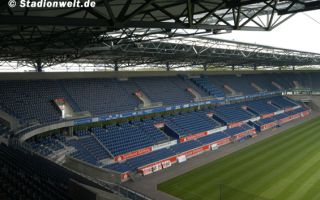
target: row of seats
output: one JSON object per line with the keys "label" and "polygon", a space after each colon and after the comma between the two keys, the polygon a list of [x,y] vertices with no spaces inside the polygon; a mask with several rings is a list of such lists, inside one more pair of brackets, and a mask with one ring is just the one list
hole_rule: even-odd
{"label": "row of seats", "polygon": [[82,111],[88,111],[95,115],[100,115],[104,114],[121,112],[126,111],[132,110],[139,105],[139,100],[131,94],[128,94],[122,87],[119,81],[112,79],[70,79],[68,80],[59,80],[73,100],[74,100]]}
{"label": "row of seats", "polygon": [[45,80],[33,80],[31,81],[0,81],[0,108],[6,112],[10,114],[20,120],[21,124],[38,122],[43,123],[57,121],[60,119],[60,114],[57,108],[54,107],[52,100],[58,98],[62,98],[63,94],[57,85],[55,81]]}
{"label": "row of seats", "polygon": [[260,126],[274,122],[278,121],[279,120],[283,119],[289,116],[290,116],[306,111],[307,109],[303,107],[299,107],[301,108],[298,108],[294,110],[283,113],[270,117],[258,120],[253,123],[257,125]]}
{"label": "row of seats", "polygon": [[99,187],[96,184],[83,177],[61,167],[50,161],[34,155],[16,149],[10,148],[2,144],[0,146],[0,193],[5,193],[7,199],[14,200],[70,200],[74,198],[69,189],[69,183],[71,179],[75,180],[81,183],[95,187]]}
{"label": "row of seats", "polygon": [[249,112],[246,110],[242,108],[243,104],[229,104],[231,105],[226,105],[217,107],[213,109],[212,110],[212,114],[213,112],[214,116],[221,120],[226,124],[247,120],[252,118],[253,116],[254,118],[254,114]]}
{"label": "row of seats", "polygon": [[213,119],[211,119],[204,114],[206,113],[200,112],[186,112],[188,113],[183,113],[176,115],[172,115],[165,118],[165,124],[176,133],[180,136],[183,136],[190,135],[210,130],[218,127],[221,126],[218,122]]}
{"label": "row of seats", "polygon": [[108,148],[112,154],[112,155],[116,156],[147,147],[157,144],[164,141],[168,139],[164,132],[161,131],[152,125],[145,122],[139,123],[123,123],[118,126],[114,125],[108,126],[104,128],[102,127],[98,127],[92,128],[92,132],[106,148]]}
{"label": "row of seats", "polygon": [[[47,156],[63,148],[65,145],[74,147],[77,150],[71,156],[88,162],[97,166],[101,160],[124,154],[165,142],[170,140],[171,137],[178,138],[211,130],[227,124],[248,120],[261,114],[272,113],[281,109],[270,104],[272,101],[280,102],[286,107],[287,105],[294,106],[296,105],[284,97],[273,97],[270,98],[236,104],[225,105],[207,109],[170,115],[163,117],[158,117],[153,119],[137,120],[104,127],[95,127],[88,130],[77,130],[73,134],[80,138],[69,140],[67,144],[64,138],[54,138],[41,139],[31,142],[32,148],[37,152],[43,155]],[[173,135],[168,132],[160,130],[153,125],[159,123],[163,123],[178,135]],[[264,119],[267,121],[262,120],[258,123],[268,123],[270,119]],[[214,114],[214,118],[207,116],[210,113]],[[244,107],[251,108],[246,111]],[[250,112],[252,109],[255,112]],[[216,116],[219,119],[215,120]]]}
{"label": "row of seats", "polygon": [[226,95],[224,86],[228,85],[239,93],[248,94],[258,93],[251,85],[253,82],[265,91],[273,91],[280,90],[271,82],[275,82],[284,89],[301,87],[314,88],[320,84],[318,78],[319,73],[300,73],[294,74],[290,73],[282,73],[280,74],[266,74],[230,75],[210,75],[199,78],[192,79],[196,84],[193,83],[185,77],[178,76],[164,77],[144,77],[130,78],[124,82],[116,79],[106,78],[78,79],[50,80],[16,80],[0,81],[0,109],[19,119],[22,124],[30,124],[39,123],[44,124],[61,120],[61,114],[58,108],[57,109],[52,100],[59,98],[64,98],[76,112],[85,111],[91,112],[94,116],[129,111],[134,111],[142,102],[132,94],[140,89],[153,102],[161,102],[165,105],[171,105],[187,103],[194,101],[194,97],[186,89],[190,87],[202,94],[203,96],[205,92],[216,97],[223,97]]}
{"label": "row of seats", "polygon": [[[193,140],[182,143],[179,143],[168,148],[163,149],[159,150],[140,156],[133,158],[121,163],[115,163],[110,165],[106,165],[102,168],[104,168],[120,172],[121,173],[133,171],[140,167],[174,156],[178,155],[189,150],[193,149],[224,139],[229,138],[240,133],[247,131],[253,128],[253,127],[247,124],[243,124],[243,125],[212,134]],[[307,109],[302,107],[297,109],[271,117],[259,120],[253,123],[261,125],[276,121],[294,114],[301,113]],[[249,136],[245,136],[246,138]]]}
{"label": "row of seats", "polygon": [[[44,148],[50,149],[49,154],[56,150],[56,141],[65,145],[74,147],[76,151],[70,154],[74,158],[84,161],[93,165],[100,166],[121,172],[130,171],[147,164],[172,156],[177,155],[189,150],[226,138],[251,129],[252,127],[246,124],[238,127],[230,128],[224,131],[216,133],[190,141],[176,144],[168,149],[164,149],[141,156],[127,160],[125,163],[117,163],[105,166],[101,160],[133,151],[147,147],[170,140],[170,136],[154,126],[154,124],[161,123],[167,124],[174,123],[180,126],[182,131],[180,137],[188,130],[193,130],[192,134],[212,129],[222,125],[206,115],[209,113],[217,114],[217,108],[222,114],[225,112],[232,116],[232,109],[235,115],[246,115],[246,117],[238,120],[250,119],[253,115],[244,109],[243,106],[251,102],[237,104],[228,105],[196,111],[177,114],[164,117],[158,117],[121,123],[116,125],[111,125],[104,127],[95,127],[88,130],[75,131],[74,135],[79,137],[67,140],[61,135],[56,135],[46,138],[39,138],[36,144],[35,140],[30,143],[35,149],[39,148],[41,154],[46,155]],[[257,121],[255,124],[261,125],[275,121],[296,113],[302,112],[306,109],[302,107],[298,109]],[[259,104],[270,106],[269,102],[274,98],[282,103],[289,102],[288,104],[293,103],[283,97],[274,97],[268,99],[258,100]],[[201,126],[203,129],[196,129]]]}
{"label": "row of seats", "polygon": [[[296,105],[284,97],[274,97],[270,98],[236,104],[225,105],[207,109],[177,114],[173,114],[168,116],[151,119],[137,120],[130,122],[121,123],[117,125],[111,125],[104,127],[94,127],[89,130],[78,130],[73,133],[80,139],[71,139],[66,143],[54,137],[31,142],[31,145],[35,151],[43,155],[47,156],[63,148],[61,142],[68,146],[73,146],[77,151],[70,155],[86,162],[93,164],[97,164],[101,160],[124,154],[148,147],[156,145],[170,140],[171,136],[175,139],[211,130],[227,124],[248,120],[261,114],[272,113],[281,109],[268,103],[274,101],[281,102],[284,106],[288,105],[292,106]],[[167,133],[167,129],[161,130],[153,125],[158,123],[165,123],[163,124],[176,134]],[[267,121],[261,120],[261,123],[267,123],[269,119],[264,119]],[[211,112],[215,116],[212,118],[208,116]],[[244,109],[248,106],[248,110]]]}
{"label": "row of seats", "polygon": [[199,89],[188,80],[184,79],[178,76],[172,77],[130,78],[127,82],[109,78],[79,79],[49,80],[30,80],[0,81],[0,109],[10,114],[19,119],[22,124],[31,124],[37,122],[43,124],[61,120],[61,115],[59,109],[55,106],[53,100],[59,98],[64,98],[75,112],[88,111],[96,116],[99,115],[131,111],[138,107],[141,103],[139,99],[133,95],[137,90],[142,90],[152,102],[161,102],[165,105],[171,105],[184,103],[193,101],[193,97],[186,89],[191,87],[199,91]]}
{"label": "row of seats", "polygon": [[[227,130],[199,138],[198,139],[182,143],[178,143],[177,145],[172,146],[168,149],[164,149],[150,153],[137,157],[130,159],[123,163],[116,163],[111,165],[103,166],[105,168],[121,172],[133,171],[139,167],[176,155],[189,150],[199,147],[203,145],[210,144],[216,141],[230,137],[249,130],[253,128],[253,127],[247,124],[242,125],[237,127],[227,129]],[[262,119],[256,122],[258,124],[266,124],[286,117],[293,114],[302,112],[306,108],[300,108],[298,109],[264,119]],[[241,108],[244,104],[239,104],[237,105],[226,105],[221,107],[231,108],[235,110],[236,109],[240,109],[247,114],[250,113]],[[291,106],[295,106],[298,104],[293,103],[287,99],[283,97],[275,97],[275,101],[276,100],[280,101],[286,104],[290,104]],[[265,99],[263,103],[267,103],[274,99],[272,98],[270,99]],[[250,119],[252,116],[252,114],[248,114],[246,119]],[[201,112],[206,113],[210,111],[208,110],[200,111]],[[282,109],[286,106],[281,106]],[[164,121],[166,121],[167,116]]]}
{"label": "row of seats", "polygon": [[238,134],[249,130],[253,128],[247,124],[246,124],[236,127],[225,130],[224,133],[230,136],[233,136]]}
{"label": "row of seats", "polygon": [[290,108],[291,107],[295,107],[297,104],[293,102],[287,98],[286,97],[278,96],[279,97],[274,97],[271,99],[271,103],[282,109]]}
{"label": "row of seats", "polygon": [[84,138],[76,139],[69,140],[66,145],[73,146],[77,151],[71,154],[71,156],[76,158],[80,160],[86,161],[92,164],[97,165],[98,162],[99,164],[99,161],[104,159],[111,158],[111,156],[105,147],[100,144],[94,137],[90,135]]}
{"label": "row of seats", "polygon": [[[150,102],[161,102],[165,105],[172,105],[192,102],[194,98],[186,89],[191,86],[187,84],[186,84],[182,78],[178,77],[147,77],[145,78],[133,78],[133,80],[150,100],[152,101]],[[183,85],[183,87],[180,86]]]}
{"label": "row of seats", "polygon": [[74,135],[78,137],[81,137],[90,135],[90,131],[86,130],[76,130],[75,132],[74,130]]}
{"label": "row of seats", "polygon": [[270,99],[261,99],[263,100],[251,101],[250,101],[244,104],[248,107],[249,110],[258,115],[262,115],[271,113],[275,112],[279,110],[280,109],[270,103],[269,102]]}
{"label": "row of seats", "polygon": [[292,100],[290,100],[286,97],[280,96],[276,96],[274,97],[251,101],[241,103],[219,106],[209,110],[206,112],[211,112],[217,120],[222,122],[226,124],[248,120],[254,117],[262,115],[276,112],[283,109],[295,107],[295,106],[300,105]]}
{"label": "row of seats", "polygon": [[254,94],[259,92],[255,89],[255,88],[251,86],[251,82],[247,79],[242,76],[236,75],[224,75],[220,76],[208,76],[208,78],[212,84],[219,85],[222,90],[225,86],[226,85],[233,89],[237,94],[243,94],[241,95],[250,94]]}
{"label": "row of seats", "polygon": [[42,155],[47,156],[51,154],[64,148],[64,144],[66,140],[66,138],[61,134],[56,134],[49,137],[42,137],[36,138],[31,141],[28,142],[34,151]]}
{"label": "row of seats", "polygon": [[248,130],[253,128],[246,124],[245,125],[227,130],[222,132],[215,133],[198,139],[189,141],[183,143],[179,143],[170,147],[171,148],[166,148],[149,153],[144,155],[129,159],[125,162],[120,163],[116,163],[109,165],[104,166],[104,168],[116,171],[122,173],[135,170],[140,167],[174,156],[178,155],[185,152],[214,142],[234,135]]}
{"label": "row of seats", "polygon": [[222,90],[217,87],[211,82],[209,81],[207,77],[202,77],[200,78],[195,78],[191,79],[193,82],[205,91],[210,95],[218,98],[221,97],[225,97],[223,90]]}

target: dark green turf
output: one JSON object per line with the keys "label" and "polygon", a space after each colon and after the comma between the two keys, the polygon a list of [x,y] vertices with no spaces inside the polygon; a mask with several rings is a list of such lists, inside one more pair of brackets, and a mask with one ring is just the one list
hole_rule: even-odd
{"label": "dark green turf", "polygon": [[290,129],[289,129],[278,135],[269,138],[236,152],[182,175],[158,185],[158,189],[184,200],[200,200],[204,199],[213,200],[219,199],[226,200],[257,200],[261,199],[288,200],[320,200],[320,118],[317,118]]}

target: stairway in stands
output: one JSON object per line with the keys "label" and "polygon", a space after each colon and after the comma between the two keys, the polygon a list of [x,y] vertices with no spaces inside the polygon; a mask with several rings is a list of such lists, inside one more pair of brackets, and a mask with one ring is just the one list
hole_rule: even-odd
{"label": "stairway in stands", "polygon": [[63,83],[59,82],[61,81],[56,81],[57,85],[62,89],[60,90],[64,93],[64,97],[65,97],[67,102],[69,103],[72,108],[74,112],[81,112],[81,109],[74,99],[73,99],[64,86]]}
{"label": "stairway in stands", "polygon": [[212,83],[205,77],[200,77],[202,78],[192,78],[191,80],[198,86],[207,92],[208,94],[218,98],[221,97],[225,97],[225,95],[223,91],[222,91],[216,86]]}

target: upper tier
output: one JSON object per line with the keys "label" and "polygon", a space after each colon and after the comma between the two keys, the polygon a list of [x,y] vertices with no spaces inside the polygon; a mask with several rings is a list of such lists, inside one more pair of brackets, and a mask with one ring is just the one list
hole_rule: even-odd
{"label": "upper tier", "polygon": [[[49,80],[0,80],[0,109],[20,120],[21,124],[37,121],[43,124],[61,120],[61,114],[58,108],[54,104],[53,100],[63,98],[70,106],[74,112],[89,111],[93,116],[137,110],[143,102],[133,93],[140,91],[153,103],[162,103],[162,105],[174,105],[193,102],[196,94],[202,97],[210,96],[215,97],[220,97],[238,94],[244,95],[257,93],[265,91],[278,91],[281,89],[304,87],[312,88],[320,86],[319,73],[292,73],[270,74],[247,74],[239,76],[234,74],[226,75],[207,75],[190,79],[185,76],[132,77],[130,77],[126,80],[119,80],[115,78],[88,78]],[[187,89],[192,88],[193,93]]]}

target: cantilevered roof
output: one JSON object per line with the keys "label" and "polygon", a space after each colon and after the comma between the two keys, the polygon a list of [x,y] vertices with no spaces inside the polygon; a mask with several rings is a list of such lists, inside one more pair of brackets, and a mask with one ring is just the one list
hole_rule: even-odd
{"label": "cantilevered roof", "polygon": [[[87,8],[23,8],[19,7],[20,0],[16,0],[16,7],[8,7],[8,1],[0,2],[0,61],[15,61],[50,64],[67,62],[87,56],[85,49],[103,44],[122,47],[127,44],[133,45],[142,42],[168,38],[199,35],[203,36],[228,32],[235,30],[258,31],[271,30],[280,25],[296,13],[308,10],[319,9],[320,0],[293,0],[289,1],[269,0],[95,0],[95,7]],[[165,41],[160,44],[165,45]]]}

